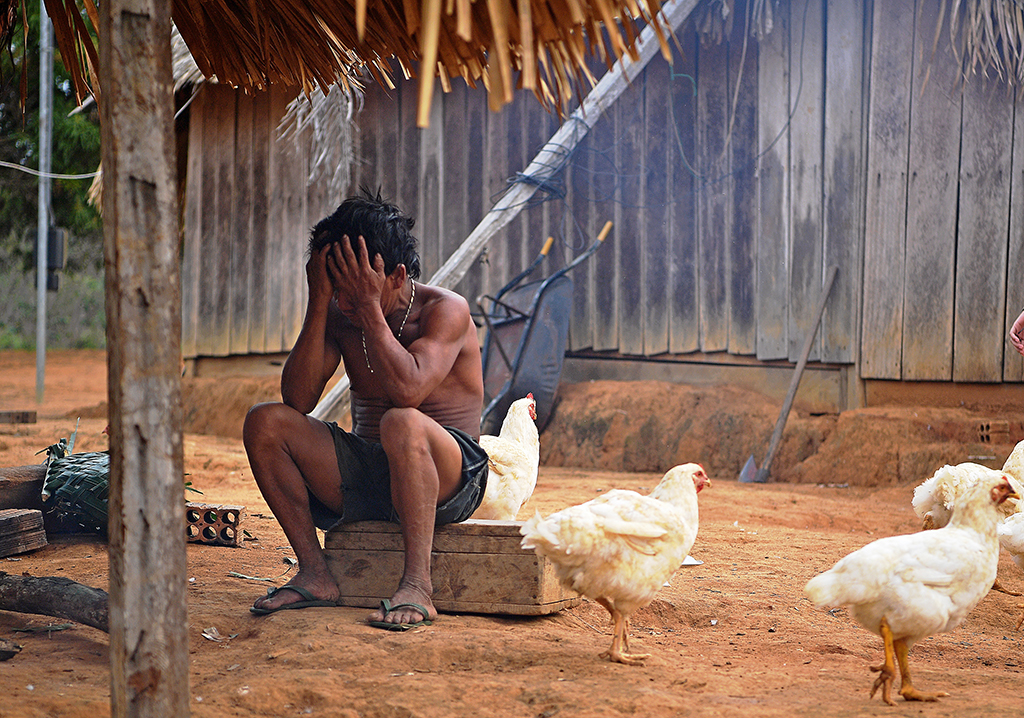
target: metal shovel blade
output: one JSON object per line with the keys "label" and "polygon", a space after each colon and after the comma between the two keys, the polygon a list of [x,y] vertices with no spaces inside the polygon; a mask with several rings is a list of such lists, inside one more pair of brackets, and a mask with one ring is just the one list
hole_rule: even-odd
{"label": "metal shovel blade", "polygon": [[757,481],[757,476],[758,470],[753,455],[750,455],[741,470],[739,477],[739,482],[744,483],[753,483]]}

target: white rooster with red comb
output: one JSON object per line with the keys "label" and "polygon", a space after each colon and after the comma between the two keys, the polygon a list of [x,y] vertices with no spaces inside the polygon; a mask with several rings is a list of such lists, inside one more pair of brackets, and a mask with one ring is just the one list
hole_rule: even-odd
{"label": "white rooster with red comb", "polygon": [[480,506],[472,515],[472,519],[514,520],[521,507],[528,501],[536,486],[539,463],[539,436],[536,424],[536,401],[530,392],[526,397],[516,400],[510,405],[498,436],[481,435],[479,443],[489,456],[489,471],[485,493]]}

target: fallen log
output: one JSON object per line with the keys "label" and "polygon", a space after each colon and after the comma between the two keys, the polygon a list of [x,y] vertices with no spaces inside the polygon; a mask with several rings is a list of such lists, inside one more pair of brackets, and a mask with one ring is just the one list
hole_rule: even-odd
{"label": "fallen log", "polygon": [[62,577],[35,577],[24,575],[12,575],[0,571],[0,610],[49,616],[74,621],[109,633],[108,593],[101,589],[93,588]]}

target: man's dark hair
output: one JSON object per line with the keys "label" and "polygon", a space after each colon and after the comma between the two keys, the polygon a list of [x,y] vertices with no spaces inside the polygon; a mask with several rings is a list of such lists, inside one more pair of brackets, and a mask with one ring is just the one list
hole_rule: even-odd
{"label": "man's dark hair", "polygon": [[411,233],[415,219],[404,216],[396,206],[383,199],[379,189],[375,195],[365,187],[360,187],[361,195],[352,196],[343,201],[334,213],[317,223],[312,230],[309,242],[309,254],[320,251],[327,244],[342,241],[343,236],[349,237],[353,251],[357,252],[359,235],[365,239],[370,264],[377,253],[383,258],[385,275],[390,275],[399,264],[404,264],[410,278],[417,279],[420,274],[420,264],[417,248],[417,240]]}

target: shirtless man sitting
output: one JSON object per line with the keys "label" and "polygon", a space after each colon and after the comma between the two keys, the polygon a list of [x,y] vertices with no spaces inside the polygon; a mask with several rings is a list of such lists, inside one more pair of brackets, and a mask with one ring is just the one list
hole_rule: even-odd
{"label": "shirtless man sitting", "polygon": [[[282,371],[282,402],[257,404],[245,416],[243,439],[254,478],[296,553],[299,569],[291,581],[256,600],[251,610],[260,615],[287,608],[334,605],[342,593],[329,570],[315,530],[342,521],[387,520],[399,522],[404,543],[404,571],[394,595],[367,619],[381,627],[404,626],[437,617],[431,598],[430,557],[434,525],[465,521],[481,503],[487,475],[487,455],[478,444],[483,395],[480,349],[466,299],[448,290],[416,283],[420,270],[412,219],[403,216],[397,208],[363,190],[363,196],[349,198],[312,229],[306,268],[309,296],[303,326]],[[309,416],[342,360],[350,381],[352,433]]]}

